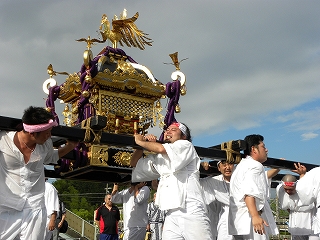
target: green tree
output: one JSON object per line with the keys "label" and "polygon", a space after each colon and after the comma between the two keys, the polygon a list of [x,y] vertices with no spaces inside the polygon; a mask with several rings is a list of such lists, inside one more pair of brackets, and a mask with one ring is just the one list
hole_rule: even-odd
{"label": "green tree", "polygon": [[60,200],[64,202],[67,209],[76,214],[82,218],[88,221],[93,221],[93,213],[101,204],[103,202],[106,191],[106,184],[104,183],[91,182],[87,182],[72,180],[68,180],[61,179],[52,183],[58,191]]}

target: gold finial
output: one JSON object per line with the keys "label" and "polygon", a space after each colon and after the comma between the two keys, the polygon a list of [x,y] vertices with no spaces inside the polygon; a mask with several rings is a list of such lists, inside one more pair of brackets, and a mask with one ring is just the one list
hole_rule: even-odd
{"label": "gold finial", "polygon": [[174,52],[176,53],[170,54],[169,55],[171,58],[173,62],[173,64],[176,68],[176,70],[180,70],[180,65],[179,67],[180,64],[178,60],[178,52]]}
{"label": "gold finial", "polygon": [[97,42],[99,43],[103,43],[106,41],[102,41],[98,39],[91,39],[91,37],[89,36],[86,38],[77,39],[76,41],[81,42],[86,42],[87,44],[87,50],[90,50],[92,45],[96,45],[93,43]]}
{"label": "gold finial", "polygon": [[47,72],[49,75],[51,79],[55,74],[56,76],[55,70],[54,72],[52,64],[49,64],[48,68],[47,66]]}
{"label": "gold finial", "polygon": [[178,52],[174,52],[176,53],[169,54],[169,55],[171,58],[173,62],[174,63],[164,63],[167,64],[171,64],[175,66],[176,68],[176,70],[180,70],[180,63],[185,60],[189,58],[182,59],[181,61],[178,61]]}
{"label": "gold finial", "polygon": [[51,78],[57,74],[65,75],[69,75],[69,73],[65,72],[57,72],[53,70],[53,68],[52,64],[48,64],[50,65],[47,67],[47,73],[49,74],[50,78]]}

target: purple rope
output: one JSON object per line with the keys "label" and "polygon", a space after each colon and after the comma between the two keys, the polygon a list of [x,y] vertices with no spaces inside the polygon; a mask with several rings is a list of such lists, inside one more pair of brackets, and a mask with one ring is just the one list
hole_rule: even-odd
{"label": "purple rope", "polygon": [[58,124],[59,124],[59,118],[55,111],[55,103],[54,103],[57,98],[58,98],[60,90],[60,86],[54,86],[49,88],[49,92],[48,97],[46,101],[46,107],[49,108],[54,117]]}
{"label": "purple rope", "polygon": [[86,143],[79,143],[77,147],[75,149],[75,161],[74,166],[73,164],[74,169],[85,166],[87,165],[88,159],[87,152],[88,154],[88,147],[84,144]]}
{"label": "purple rope", "polygon": [[[88,70],[84,64],[83,64],[80,71],[81,75],[80,77],[80,81],[82,85],[82,91],[86,91],[92,88],[92,86],[84,80],[87,75],[90,74],[93,79],[98,73],[97,63],[101,56],[107,56],[110,52],[116,54],[123,56],[126,56],[129,61],[135,63],[137,63],[129,56],[127,56],[125,52],[121,49],[115,49],[109,46],[105,47],[105,51],[101,54],[95,57],[89,64],[89,68]],[[90,103],[88,102],[88,98],[86,98],[81,95],[80,99],[78,103],[78,111],[79,111],[77,123],[79,123],[83,120],[88,118],[94,115],[95,113],[94,109]]]}
{"label": "purple rope", "polygon": [[134,59],[127,55],[126,54],[122,49],[116,48],[116,49],[109,46],[108,45],[105,49],[105,51],[103,55],[105,56],[109,54],[109,52],[123,56],[127,57],[128,61],[133,63],[137,63]]}
{"label": "purple rope", "polygon": [[[181,85],[180,81],[177,80],[177,81],[170,82],[166,84],[166,96],[170,99],[167,108],[167,112],[165,117],[164,120],[165,125],[164,130],[174,122],[178,122],[177,121],[174,114],[175,112],[175,108],[179,101],[180,95],[180,89]],[[163,141],[164,133],[163,131],[162,133],[159,140],[162,141]]]}
{"label": "purple rope", "polygon": [[[85,78],[89,73],[93,79],[98,73],[98,67],[97,63],[101,56],[107,56],[110,52],[116,54],[127,57],[130,62],[136,63],[131,57],[126,55],[126,53],[122,50],[117,48],[117,49],[107,46],[104,52],[94,58],[89,64],[89,69],[83,64],[80,71],[81,75],[80,76],[80,81],[82,85],[82,91],[87,91],[93,87],[85,81]],[[81,95],[80,99],[78,103],[78,116],[77,123],[81,123],[84,120],[90,117],[95,115],[95,110],[90,102],[89,104],[88,98],[86,98]],[[74,168],[82,167],[86,165],[88,161],[88,155],[87,157],[88,149],[84,143],[80,143],[75,150],[76,150],[76,158]]]}
{"label": "purple rope", "polygon": [[[115,49],[107,45],[104,52],[93,59],[89,64],[89,70],[83,63],[80,70],[80,80],[82,87],[82,91],[87,91],[93,87],[85,81],[85,78],[89,73],[93,79],[98,73],[97,63],[101,56],[107,56],[110,52],[116,54],[127,57],[128,61],[135,63],[138,63],[134,59],[129,56],[121,49],[117,48]],[[88,98],[86,98],[81,95],[78,104],[78,118],[76,123],[80,123],[83,120],[95,115],[94,107],[88,102]],[[50,109],[56,120],[59,124],[59,118],[55,111],[55,102],[59,95],[60,90],[60,86],[55,86],[50,88],[48,97],[46,101],[46,107]]]}
{"label": "purple rope", "polygon": [[[80,81],[82,88],[82,92],[87,91],[93,87],[85,81],[85,77],[89,74],[93,79],[98,73],[98,69],[97,65],[98,61],[102,56],[107,56],[111,51],[111,53],[127,57],[128,61],[133,63],[137,63],[134,59],[127,55],[123,50],[119,48],[115,49],[107,45],[104,52],[94,58],[89,64],[88,70],[83,63],[80,70]],[[90,100],[81,95],[78,104],[78,115],[77,124],[90,117],[95,115],[95,110],[92,105],[88,100]],[[88,155],[87,157],[88,150],[87,146],[83,143],[79,143],[75,149],[75,162],[73,166],[74,169],[85,166],[88,161]],[[59,118],[55,111],[55,102],[59,95],[61,85],[59,86],[50,87],[48,97],[46,101],[46,106],[50,109],[56,120],[59,124]],[[62,159],[60,167],[59,172],[64,171],[68,171],[71,163],[70,160]]]}

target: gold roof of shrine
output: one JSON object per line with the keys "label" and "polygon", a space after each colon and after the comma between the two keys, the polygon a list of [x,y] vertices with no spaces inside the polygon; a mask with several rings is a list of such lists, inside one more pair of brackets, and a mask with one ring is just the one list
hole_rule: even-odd
{"label": "gold roof of shrine", "polygon": [[[49,95],[48,99],[53,99],[52,94],[56,96],[66,104],[63,114],[65,117],[64,123],[68,126],[72,126],[79,123],[88,117],[84,115],[90,112],[91,116],[98,115],[108,117],[108,122],[107,131],[116,131],[118,123],[115,121],[121,121],[122,133],[134,133],[132,123],[138,124],[138,131],[144,131],[150,126],[155,126],[158,120],[160,128],[164,127],[160,99],[166,97],[166,85],[157,80],[148,68],[136,62],[121,49],[116,47],[118,44],[122,46],[134,47],[144,50],[146,45],[151,47],[152,41],[147,34],[137,28],[135,23],[139,16],[138,12],[132,18],[127,18],[127,12],[125,9],[119,16],[112,19],[112,29],[108,17],[104,14],[101,20],[99,31],[101,35],[102,39],[96,39],[89,36],[86,38],[81,38],[75,41],[86,43],[86,49],[83,54],[83,63],[80,71],[76,73],[70,74],[63,72],[56,72],[50,63],[47,70],[50,78],[43,83],[43,90]],[[169,54],[177,71],[172,73],[171,78],[175,81],[181,81],[180,95],[186,94],[185,77],[180,68],[177,53]],[[94,57],[91,49],[93,45],[100,43],[106,43],[108,39],[112,42],[112,47],[104,47],[100,53]],[[64,83],[58,86],[52,76],[62,74],[68,75]],[[55,93],[49,93],[49,85],[52,87],[60,87]],[[46,102],[49,110],[55,109],[50,100]],[[176,106],[176,112],[181,111],[178,103]],[[88,105],[90,105],[91,110],[88,110]]]}

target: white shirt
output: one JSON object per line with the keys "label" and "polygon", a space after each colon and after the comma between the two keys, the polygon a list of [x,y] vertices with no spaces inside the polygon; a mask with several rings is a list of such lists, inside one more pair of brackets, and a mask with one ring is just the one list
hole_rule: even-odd
{"label": "white shirt", "polygon": [[230,187],[230,183],[225,181],[222,174],[221,174],[217,176],[200,179],[200,183],[202,187],[205,194],[206,203],[208,204],[211,203],[207,201],[217,200],[225,205],[229,205]]}
{"label": "white shirt", "polygon": [[132,182],[148,181],[156,179],[160,177],[155,204],[158,205],[161,210],[168,210],[180,208],[186,209],[187,204],[189,209],[196,209],[199,203],[205,207],[204,200],[199,181],[199,175],[200,159],[197,154],[192,143],[186,140],[178,140],[173,143],[167,143],[163,144],[167,154],[151,154],[144,158],[141,158],[138,162],[132,173]]}
{"label": "white shirt", "polygon": [[312,228],[312,221],[315,214],[315,204],[313,203],[305,205],[301,202],[297,193],[290,195],[285,192],[282,184],[279,184],[276,189],[277,194],[280,208],[285,210],[290,209],[289,218],[289,226],[288,231],[293,235],[309,235],[313,233]]}
{"label": "white shirt", "polygon": [[268,186],[265,171],[263,165],[248,155],[246,158],[242,159],[235,169],[231,177],[230,186],[230,194],[229,217],[229,234],[234,235],[248,235],[252,226],[251,217],[245,202],[244,199],[246,195],[251,196],[255,198],[256,207],[258,211],[263,210],[262,217],[268,222],[269,226],[265,228],[269,234],[275,235],[279,234],[269,204],[267,201],[268,193]]}
{"label": "white shirt", "polygon": [[206,204],[210,204],[212,201],[216,200],[218,206],[220,206],[216,212],[210,216],[211,224],[211,228],[215,227],[218,229],[213,231],[213,232],[217,231],[217,239],[233,239],[231,235],[228,235],[228,221],[229,209],[230,183],[224,180],[223,175],[221,174],[217,176],[204,178],[200,179],[200,183],[203,189],[205,198]]}
{"label": "white shirt", "polygon": [[135,198],[133,190],[130,194],[129,188],[121,191],[112,196],[112,203],[123,203],[123,219],[124,229],[135,227],[146,227],[148,222],[148,217],[147,213],[148,201],[150,194],[150,190],[147,186],[143,186]]}
{"label": "white shirt", "polygon": [[59,208],[59,202],[58,193],[56,189],[51,183],[45,182],[45,204],[48,218],[50,218],[52,214],[55,210],[57,212],[57,216],[58,216]]}
{"label": "white shirt", "polygon": [[296,187],[296,190],[300,200],[304,205],[309,205],[307,204],[315,203],[316,205],[316,213],[314,217],[313,218],[313,230],[315,234],[319,234],[320,232],[320,182],[319,178],[320,172],[320,167],[315,167],[306,173],[302,178],[298,180]]}
{"label": "white shirt", "polygon": [[13,141],[14,135],[17,133],[14,131],[10,132],[0,131],[0,187],[1,191],[0,198],[0,212],[12,209],[20,211],[24,208],[30,207],[35,208],[44,207],[44,195],[45,187],[44,168],[44,164],[55,163],[59,160],[58,151],[53,149],[52,141],[50,138],[42,145],[36,145],[35,149],[31,154],[29,162],[25,163],[23,155],[16,146]]}
{"label": "white shirt", "polygon": [[45,204],[47,215],[46,230],[44,238],[44,240],[50,240],[52,236],[53,232],[54,231],[50,231],[48,227],[49,224],[51,219],[51,215],[56,211],[58,217],[59,207],[59,202],[58,193],[55,187],[51,184],[47,182],[45,182]]}
{"label": "white shirt", "polygon": [[312,202],[316,202],[318,208],[320,205],[320,182],[319,178],[320,172],[320,167],[316,167],[307,172],[302,178],[298,180],[296,187],[296,190],[300,200],[303,204],[304,205],[308,205]]}

